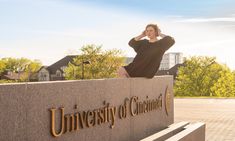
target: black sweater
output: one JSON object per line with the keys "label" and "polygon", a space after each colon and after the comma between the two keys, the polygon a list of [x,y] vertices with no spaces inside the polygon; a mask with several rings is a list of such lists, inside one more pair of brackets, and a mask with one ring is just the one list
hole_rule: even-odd
{"label": "black sweater", "polygon": [[159,68],[162,57],[164,55],[165,51],[169,49],[175,42],[173,38],[169,36],[164,37],[164,38],[152,43],[145,39],[143,40],[136,41],[134,38],[129,41],[129,44],[135,51],[137,53],[133,61],[133,62],[126,66],[124,66],[130,77],[144,77],[151,78],[155,75]]}

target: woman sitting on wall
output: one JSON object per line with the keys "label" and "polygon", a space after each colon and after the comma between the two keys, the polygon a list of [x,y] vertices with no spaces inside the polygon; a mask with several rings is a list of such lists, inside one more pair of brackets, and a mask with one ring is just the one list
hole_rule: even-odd
{"label": "woman sitting on wall", "polygon": [[[164,54],[175,42],[173,38],[169,36],[162,34],[160,29],[159,29],[157,25],[153,24],[148,24],[143,32],[138,36],[134,38],[133,38],[129,41],[129,45],[134,49],[137,54],[134,58],[133,62],[126,66],[120,67],[117,72],[119,78],[140,77],[152,78],[155,75],[159,68],[162,58]],[[141,39],[147,36],[149,40],[145,39]],[[161,39],[156,38],[161,36]]]}

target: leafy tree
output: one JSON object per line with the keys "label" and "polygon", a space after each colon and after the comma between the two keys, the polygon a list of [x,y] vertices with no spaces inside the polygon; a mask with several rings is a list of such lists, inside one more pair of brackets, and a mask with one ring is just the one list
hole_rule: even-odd
{"label": "leafy tree", "polygon": [[20,80],[23,81],[29,81],[31,75],[35,73],[40,69],[42,65],[40,61],[36,60],[28,62],[28,64],[25,64],[22,69],[24,73],[21,75]]}
{"label": "leafy tree", "polygon": [[219,72],[220,76],[220,77],[214,85],[210,88],[211,90],[211,95],[213,96],[226,97],[235,96],[235,81],[234,77],[235,78],[233,74],[230,70],[230,69],[225,67],[225,69]]}
{"label": "leafy tree", "polygon": [[[19,73],[20,77],[20,81],[28,81],[31,74],[35,73],[42,65],[40,61],[36,60],[33,61],[29,59],[25,58],[4,58],[0,60],[0,73],[5,71],[9,71],[17,73]],[[12,82],[10,81],[9,81],[7,82]]]}
{"label": "leafy tree", "polygon": [[5,68],[5,72],[6,70],[9,71],[16,72],[17,71],[17,67],[18,63],[17,64],[17,59],[13,58],[3,58],[2,61],[4,61],[6,66]]}
{"label": "leafy tree", "polygon": [[5,62],[6,66],[6,70],[9,71],[16,72],[20,71],[24,71],[27,64],[28,64],[32,61],[26,58],[19,58],[21,59],[15,58],[3,58],[2,60]]}
{"label": "leafy tree", "polygon": [[[231,83],[232,81],[230,80],[234,79],[234,74],[233,76],[230,70],[229,72],[227,67],[216,62],[216,58],[212,57],[208,57],[200,56],[198,57],[192,57],[188,59],[186,59],[185,64],[186,65],[180,68],[179,69],[178,76],[177,76],[174,87],[174,91],[176,96],[225,96],[224,89],[225,87],[222,85],[218,84],[218,80],[219,81],[223,82],[226,86],[230,86],[229,81],[224,80],[229,79]],[[234,89],[234,86],[229,88]],[[232,89],[231,91],[231,95],[233,93]],[[224,91],[220,90],[218,89],[223,89]],[[232,83],[231,86],[233,85]],[[215,91],[218,90],[220,91]]]}
{"label": "leafy tree", "polygon": [[[122,56],[122,52],[120,50],[116,50],[116,49],[106,51],[102,51],[102,46],[90,45],[86,45],[81,48],[81,55],[79,55],[75,58],[73,62],[69,64],[67,68],[65,70],[65,75],[66,79],[80,79],[84,76],[85,79],[92,79],[107,78],[111,78],[116,77],[116,72],[117,68],[123,65],[124,59],[125,58],[120,56]],[[81,70],[83,69],[84,71]]]}
{"label": "leafy tree", "polygon": [[5,61],[1,60],[0,61],[0,76],[2,72],[3,73],[4,72],[6,68],[6,64]]}

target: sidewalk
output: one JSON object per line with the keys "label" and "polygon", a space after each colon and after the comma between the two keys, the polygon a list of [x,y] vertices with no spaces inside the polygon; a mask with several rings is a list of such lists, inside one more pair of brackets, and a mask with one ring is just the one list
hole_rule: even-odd
{"label": "sidewalk", "polygon": [[175,101],[175,123],[181,121],[188,121],[193,122],[200,121],[206,123],[206,141],[235,141],[235,99],[205,99],[191,98],[193,99],[187,98],[186,99],[180,98],[175,98],[174,103]]}

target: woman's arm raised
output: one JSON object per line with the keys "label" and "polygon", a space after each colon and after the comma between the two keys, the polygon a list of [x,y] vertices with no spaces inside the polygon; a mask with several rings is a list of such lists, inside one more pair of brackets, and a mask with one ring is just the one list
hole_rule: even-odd
{"label": "woman's arm raised", "polygon": [[145,37],[146,35],[144,30],[140,35],[135,37],[134,39],[137,41],[138,41]]}

